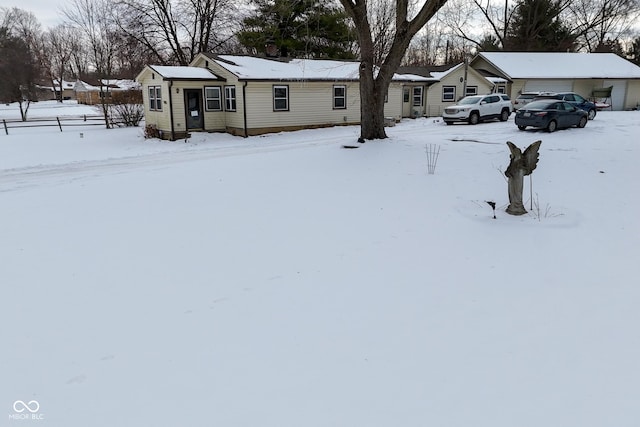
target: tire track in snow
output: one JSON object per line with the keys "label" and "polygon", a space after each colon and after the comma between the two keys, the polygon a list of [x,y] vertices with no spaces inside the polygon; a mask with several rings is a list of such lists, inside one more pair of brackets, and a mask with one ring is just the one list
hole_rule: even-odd
{"label": "tire track in snow", "polygon": [[340,146],[336,136],[324,138],[319,138],[313,141],[305,142],[255,143],[229,146],[196,148],[188,151],[175,151],[145,154],[134,156],[72,162],[60,164],[32,166],[0,170],[0,193],[47,185],[58,185],[78,180],[116,174],[132,172],[142,169],[152,169],[191,162],[236,156],[244,156],[332,145]]}

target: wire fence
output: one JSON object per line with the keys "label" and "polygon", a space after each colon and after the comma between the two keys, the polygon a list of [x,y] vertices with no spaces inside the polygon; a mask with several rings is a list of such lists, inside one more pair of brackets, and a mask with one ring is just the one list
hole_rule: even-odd
{"label": "wire fence", "polygon": [[[92,126],[106,126],[106,122],[104,116],[100,115],[83,115],[81,116],[69,116],[42,118],[37,118],[24,121],[17,119],[2,119],[2,124],[6,135],[9,135],[9,129],[45,127],[57,127],[62,133],[64,128],[83,126],[81,127]],[[120,123],[109,120],[111,125],[117,125]]]}

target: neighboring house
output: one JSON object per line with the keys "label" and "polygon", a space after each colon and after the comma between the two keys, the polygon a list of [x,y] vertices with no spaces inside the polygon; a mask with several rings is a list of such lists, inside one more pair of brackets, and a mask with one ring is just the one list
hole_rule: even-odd
{"label": "neighboring house", "polygon": [[433,69],[429,67],[409,66],[402,66],[398,68],[398,73],[404,75],[415,75],[423,77],[426,81],[409,82],[404,84],[403,89],[403,96],[402,117],[406,118],[410,117],[414,118],[428,115],[427,95],[429,86],[437,82],[437,80],[431,73]]}
{"label": "neighboring house", "polygon": [[[273,132],[360,123],[359,63],[347,61],[261,58],[246,56],[201,54],[187,67],[146,66],[136,79],[143,87],[146,124],[155,126],[165,138],[174,139],[185,136],[190,130],[221,131],[243,136],[255,135]],[[390,84],[385,107],[385,116],[398,120],[403,116],[403,85],[416,83],[424,85],[429,79],[421,76],[396,74]]]}
{"label": "neighboring house", "polygon": [[440,116],[446,107],[452,105],[465,96],[490,93],[495,92],[506,93],[506,79],[495,77],[486,77],[481,73],[461,63],[453,66],[400,67],[398,73],[409,73],[428,77],[428,85],[405,85],[405,101],[410,100],[411,115],[406,114],[406,102],[403,117],[425,116],[429,117]]}
{"label": "neighboring house", "polygon": [[[58,79],[46,83],[35,85],[38,92],[38,100],[60,100],[60,83]],[[76,99],[75,95],[74,86],[76,83],[62,80],[62,99],[67,100]],[[50,86],[52,82],[55,86]]]}
{"label": "neighboring house", "polygon": [[472,67],[487,76],[503,78],[508,81],[507,92],[513,100],[522,92],[539,91],[548,91],[552,92],[569,91],[575,92],[587,98],[597,97],[599,89],[611,87],[611,97],[606,101],[616,110],[636,109],[640,104],[640,67],[612,53],[558,53],[536,52],[484,52],[477,55],[470,63]]}
{"label": "neighboring house", "polygon": [[75,82],[74,89],[76,98],[80,104],[94,105],[102,103],[102,99],[106,96],[107,102],[110,102],[113,93],[119,91],[136,90],[140,90],[141,86],[136,81],[132,80],[116,79],[118,80],[101,80],[90,83],[79,80]]}
{"label": "neighboring house", "polygon": [[482,95],[498,91],[496,85],[481,74],[469,66],[462,63],[445,70],[438,72],[432,72],[431,75],[439,81],[429,87],[427,98],[427,116],[431,117],[436,116],[441,116],[445,108],[456,103],[457,101],[466,96],[482,94]]}

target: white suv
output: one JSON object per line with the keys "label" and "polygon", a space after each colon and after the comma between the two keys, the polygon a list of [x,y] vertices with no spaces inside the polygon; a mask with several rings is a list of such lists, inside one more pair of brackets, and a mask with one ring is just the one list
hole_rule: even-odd
{"label": "white suv", "polygon": [[474,125],[484,120],[495,119],[499,119],[502,121],[507,121],[512,111],[512,106],[511,101],[508,95],[494,93],[496,94],[467,96],[454,105],[444,109],[443,118],[447,125],[453,124],[455,122],[465,122]]}

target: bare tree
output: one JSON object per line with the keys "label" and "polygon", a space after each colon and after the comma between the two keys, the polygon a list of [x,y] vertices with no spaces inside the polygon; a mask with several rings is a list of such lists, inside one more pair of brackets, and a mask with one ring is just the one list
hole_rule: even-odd
{"label": "bare tree", "polygon": [[118,50],[117,39],[117,34],[112,23],[111,15],[112,5],[109,0],[72,0],[70,7],[63,10],[64,15],[82,32],[88,47],[91,64],[94,68],[100,89],[102,110],[105,118],[106,128],[110,127],[108,117],[109,113],[108,102],[108,86],[104,81],[111,78],[114,70],[114,59]]}
{"label": "bare tree", "polygon": [[593,52],[603,45],[609,40],[614,41],[620,40],[631,34],[640,19],[640,0],[578,0],[569,3],[565,17],[565,21],[574,23],[574,31],[578,36],[578,41],[582,50]]}
{"label": "bare tree", "polygon": [[214,50],[232,37],[239,21],[236,11],[238,6],[234,0],[119,0],[118,5],[117,24],[126,35],[144,46],[152,57],[162,64],[173,63],[188,65],[198,53]]}
{"label": "bare tree", "polygon": [[0,8],[0,27],[6,28],[8,32],[26,42],[31,46],[33,42],[42,32],[41,26],[35,15],[31,12],[15,7],[11,8]]}
{"label": "bare tree", "polygon": [[49,59],[47,61],[49,76],[53,85],[57,80],[58,88],[58,101],[63,103],[63,80],[68,69],[72,54],[75,47],[74,41],[75,33],[71,27],[64,25],[59,25],[49,30],[45,35],[45,45],[47,49],[45,52]]}
{"label": "bare tree", "polygon": [[[427,0],[411,18],[409,0],[395,0],[394,20],[390,23],[387,14],[388,10],[384,6],[390,2],[381,0],[376,2],[371,0],[339,0],[354,22],[359,41],[361,61],[359,71],[361,110],[361,138],[368,139],[379,139],[387,137],[384,127],[384,109],[385,99],[391,80],[399,65],[413,37],[448,0]],[[371,16],[379,17],[377,21],[390,26],[386,28],[375,28],[372,24]],[[380,34],[386,34],[390,41],[383,43],[378,39]],[[381,6],[380,10],[374,7]]]}
{"label": "bare tree", "polygon": [[413,39],[403,61],[404,65],[422,66],[429,65],[445,65],[457,64],[463,61],[466,56],[474,49],[476,44],[472,43],[461,37],[448,24],[446,20],[452,16],[453,11],[450,11],[451,6],[448,2],[416,35]]}

